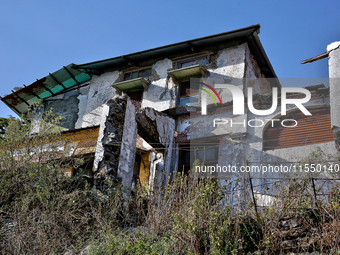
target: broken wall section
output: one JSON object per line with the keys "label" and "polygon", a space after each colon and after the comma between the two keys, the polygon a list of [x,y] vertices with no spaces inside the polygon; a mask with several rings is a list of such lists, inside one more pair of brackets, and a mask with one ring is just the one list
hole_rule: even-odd
{"label": "broken wall section", "polygon": [[102,123],[100,128],[94,166],[95,184],[97,188],[108,188],[106,181],[110,180],[116,182],[122,182],[125,187],[130,187],[132,180],[136,149],[137,127],[135,119],[135,107],[131,102],[130,98],[125,95],[123,96],[117,96],[106,103],[102,118]]}
{"label": "broken wall section", "polygon": [[149,143],[157,150],[157,149],[163,153],[164,167],[163,169],[159,168],[155,170],[158,173],[151,173],[151,176],[161,176],[162,171],[164,171],[166,175],[165,182],[167,181],[169,176],[174,174],[172,162],[176,156],[174,152],[174,144],[175,124],[175,120],[169,116],[164,113],[159,112],[151,108],[144,108],[138,113],[136,118],[138,126],[139,135]]}
{"label": "broken wall section", "polygon": [[77,128],[77,123],[83,107],[83,99],[86,98],[89,90],[89,86],[85,84],[85,86],[71,90],[62,94],[51,97],[45,100],[45,110],[43,111],[48,111],[52,109],[55,114],[64,118],[60,124],[63,128],[70,130]]}
{"label": "broken wall section", "polygon": [[90,82],[88,96],[83,100],[86,100],[84,106],[82,107],[80,116],[76,126],[76,128],[84,127],[88,127],[92,126],[99,125],[101,121],[101,114],[103,110],[104,105],[108,100],[113,98],[116,94],[115,89],[111,88],[112,83],[116,81],[119,75],[118,70],[113,72],[108,72],[103,74],[99,76],[95,75],[92,78]]}

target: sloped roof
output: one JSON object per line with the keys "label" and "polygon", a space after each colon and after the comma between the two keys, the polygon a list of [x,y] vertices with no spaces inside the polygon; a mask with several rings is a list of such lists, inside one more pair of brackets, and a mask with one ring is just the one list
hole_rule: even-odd
{"label": "sloped roof", "polygon": [[74,64],[72,63],[38,80],[30,85],[23,88],[17,91],[12,91],[13,93],[4,97],[0,97],[3,102],[19,115],[26,113],[30,105],[42,99],[46,99],[47,98],[63,92],[71,88],[78,86],[83,83],[91,79],[91,76],[85,72],[72,68]]}
{"label": "sloped roof", "polygon": [[213,35],[190,40],[142,51],[125,55],[87,63],[74,65],[73,68],[81,70],[94,74],[100,74],[108,71],[119,70],[123,70],[132,66],[144,66],[153,64],[156,61],[165,58],[174,58],[186,54],[192,54],[198,51],[209,50],[219,50],[234,44],[238,44],[247,42],[249,48],[266,78],[277,78],[273,68],[265,52],[258,36],[260,32],[260,25],[258,24],[247,27]]}
{"label": "sloped roof", "polygon": [[[91,74],[100,74],[108,71],[117,70],[123,70],[132,66],[143,66],[150,65],[159,59],[160,60],[166,57],[171,58],[175,58],[187,54],[192,54],[199,51],[212,50],[219,50],[233,45],[237,45],[246,42],[253,56],[265,77],[270,78],[277,78],[273,68],[265,52],[258,36],[260,32],[260,24],[247,27],[222,33],[181,42],[138,52],[107,59],[77,65],[72,63],[56,71],[17,91],[12,90],[12,94],[0,98],[3,102],[19,115],[26,113],[30,105],[42,99],[45,99],[73,88],[91,79]],[[278,82],[272,86],[281,86]]]}

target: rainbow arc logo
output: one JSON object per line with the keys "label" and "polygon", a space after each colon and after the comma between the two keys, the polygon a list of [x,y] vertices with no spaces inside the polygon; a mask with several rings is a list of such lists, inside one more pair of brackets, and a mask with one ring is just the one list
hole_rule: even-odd
{"label": "rainbow arc logo", "polygon": [[[216,90],[211,86],[207,84],[200,82],[199,83],[208,88],[216,95],[219,100],[221,106],[223,106],[221,99]],[[206,92],[213,100],[215,104],[216,107],[217,105],[217,103],[212,93],[208,90],[204,88],[198,88],[201,90]]]}

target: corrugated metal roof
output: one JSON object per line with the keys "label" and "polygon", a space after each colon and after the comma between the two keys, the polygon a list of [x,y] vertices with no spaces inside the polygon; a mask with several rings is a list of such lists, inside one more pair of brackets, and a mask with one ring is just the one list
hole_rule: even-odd
{"label": "corrugated metal roof", "polygon": [[276,121],[274,127],[269,126],[264,130],[263,150],[271,150],[275,149],[293,147],[314,144],[329,142],[334,141],[333,129],[331,129],[330,112],[329,107],[321,107],[319,108],[308,109],[312,114],[312,116],[306,116],[299,112],[288,113],[288,116],[281,116],[280,119],[281,121],[285,119],[294,119],[299,123],[296,127],[294,122],[291,127],[283,127]]}
{"label": "corrugated metal roof", "polygon": [[14,93],[1,98],[3,102],[19,115],[23,114],[27,112],[29,106],[41,99],[45,99],[65,91],[76,86],[78,86],[83,83],[90,80],[91,76],[85,72],[72,68],[74,64],[72,63],[67,65],[53,73],[48,75],[43,78],[38,80],[30,85],[23,88],[17,91],[11,91]]}

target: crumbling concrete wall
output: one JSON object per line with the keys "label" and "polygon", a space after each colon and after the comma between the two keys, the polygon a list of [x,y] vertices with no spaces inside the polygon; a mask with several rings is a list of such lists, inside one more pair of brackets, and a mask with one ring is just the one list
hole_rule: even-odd
{"label": "crumbling concrete wall", "polygon": [[[243,44],[233,47],[225,49],[219,51],[215,57],[214,63],[207,64],[209,74],[204,81],[208,84],[230,84],[234,85],[238,87],[243,91],[244,87],[243,83],[243,79],[245,74],[245,64],[247,44],[243,42]],[[220,96],[223,103],[230,102],[232,99],[232,95],[230,91],[225,89],[217,89],[217,91]],[[207,97],[207,104],[214,104],[213,100],[209,97]]]}
{"label": "crumbling concrete wall", "polygon": [[135,108],[130,99],[125,95],[123,96],[116,96],[115,98],[108,100],[103,109],[104,109],[101,119],[102,123],[100,127],[94,164],[95,184],[98,188],[102,186],[103,181],[110,179],[115,181],[120,180],[124,186],[129,187],[131,186],[136,149],[137,127],[135,119]]}
{"label": "crumbling concrete wall", "polygon": [[[162,167],[158,164],[151,165],[150,163],[146,164],[144,168],[148,165],[152,169],[154,165],[157,171],[156,175],[161,174],[164,169],[166,173],[167,178],[172,171],[172,164],[173,154],[175,121],[170,117],[151,108],[147,108],[143,109],[136,115],[135,107],[127,95],[117,96],[109,100],[104,106],[101,121],[94,164],[95,184],[99,187],[103,186],[102,182],[108,179],[117,180],[121,180],[125,187],[130,187],[132,182],[135,160],[137,137],[137,122],[140,136],[151,143],[154,147],[158,147],[163,153],[162,158]],[[149,177],[144,175],[144,182]],[[149,174],[155,176],[154,172]]]}
{"label": "crumbling concrete wall", "polygon": [[103,109],[105,102],[114,97],[116,93],[111,85],[116,81],[119,75],[119,71],[105,73],[99,76],[93,76],[88,86],[85,86],[57,96],[49,98],[47,110],[53,107],[55,114],[65,117],[62,123],[62,126],[68,129],[76,129],[100,125]]}
{"label": "crumbling concrete wall", "polygon": [[163,113],[159,112],[152,108],[143,108],[137,115],[137,120],[139,133],[147,142],[151,142],[154,148],[159,148],[163,151],[164,163],[164,169],[167,178],[174,171],[171,167],[171,162],[173,155],[173,145],[175,130],[175,120]]}
{"label": "crumbling concrete wall", "polygon": [[108,100],[113,98],[116,94],[115,90],[110,86],[119,78],[119,74],[118,70],[113,72],[108,72],[98,76],[97,75],[93,76],[90,82],[85,111],[81,113],[81,118],[77,124],[78,124],[76,128],[81,127],[87,127],[94,126],[100,124],[101,116],[103,110],[103,106]]}
{"label": "crumbling concrete wall", "polygon": [[245,58],[245,64],[244,87],[244,94],[247,98],[248,96],[248,90],[245,88],[252,87],[253,89],[253,94],[266,95],[271,95],[272,93],[272,89],[269,83],[261,72],[261,70],[256,61],[253,57],[248,47],[246,47]]}
{"label": "crumbling concrete wall", "polygon": [[75,123],[77,122],[79,109],[78,107],[79,103],[79,98],[78,100],[79,90],[75,90],[61,95],[58,98],[50,99],[51,100],[46,102],[46,106],[45,110],[48,111],[52,109],[53,109],[53,111],[56,115],[64,117],[60,124],[62,127],[71,130],[75,128]]}
{"label": "crumbling concrete wall", "polygon": [[168,77],[167,70],[172,68],[172,61],[166,58],[166,59],[156,62],[152,67],[152,73],[155,74],[150,77],[151,83],[148,88],[144,91],[143,96],[141,107],[144,108],[148,107],[153,108],[158,111],[162,111],[176,106],[176,86],[172,79]]}

